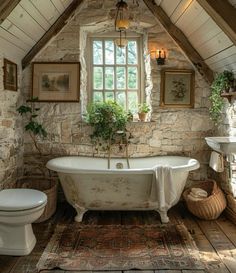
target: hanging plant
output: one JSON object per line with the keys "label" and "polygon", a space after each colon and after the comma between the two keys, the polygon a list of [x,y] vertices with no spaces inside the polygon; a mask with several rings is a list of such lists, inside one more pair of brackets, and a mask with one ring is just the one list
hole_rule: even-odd
{"label": "hanging plant", "polygon": [[220,121],[221,119],[222,110],[224,105],[223,97],[222,99],[221,93],[224,92],[228,92],[229,88],[231,87],[234,80],[234,76],[232,72],[226,70],[218,74],[214,80],[211,86],[211,94],[209,98],[211,103],[210,110],[209,108],[210,117],[214,122],[216,126]]}

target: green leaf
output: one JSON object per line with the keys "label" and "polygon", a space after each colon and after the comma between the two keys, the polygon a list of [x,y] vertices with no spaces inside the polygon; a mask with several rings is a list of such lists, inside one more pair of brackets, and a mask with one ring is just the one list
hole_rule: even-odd
{"label": "green leaf", "polygon": [[23,105],[18,108],[17,109],[18,112],[22,115],[28,113],[32,113],[32,108],[28,106]]}

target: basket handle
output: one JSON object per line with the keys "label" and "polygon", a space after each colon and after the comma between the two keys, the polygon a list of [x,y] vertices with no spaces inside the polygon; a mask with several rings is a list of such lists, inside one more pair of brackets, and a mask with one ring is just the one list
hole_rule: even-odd
{"label": "basket handle", "polygon": [[218,192],[219,187],[218,186],[216,182],[216,181],[213,180],[213,187],[212,194],[216,194],[214,193]]}

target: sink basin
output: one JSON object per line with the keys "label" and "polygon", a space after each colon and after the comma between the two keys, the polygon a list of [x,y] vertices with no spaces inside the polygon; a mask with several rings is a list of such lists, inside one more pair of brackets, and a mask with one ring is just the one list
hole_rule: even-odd
{"label": "sink basin", "polygon": [[233,137],[225,136],[223,137],[206,137],[205,139],[208,145],[209,146],[214,150],[220,153],[227,154],[236,153],[236,137]]}

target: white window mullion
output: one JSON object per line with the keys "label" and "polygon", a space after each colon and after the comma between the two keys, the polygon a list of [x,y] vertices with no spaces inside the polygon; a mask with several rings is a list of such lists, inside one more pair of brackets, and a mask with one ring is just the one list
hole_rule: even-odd
{"label": "white window mullion", "polygon": [[125,91],[126,95],[125,93],[126,101],[126,109],[128,112],[128,46],[126,46],[126,64],[125,62],[126,66],[126,78]]}
{"label": "white window mullion", "polygon": [[115,44],[115,41],[114,43],[114,99],[116,102],[117,87],[117,82],[116,78],[117,70],[117,65],[116,60],[117,48]]}
{"label": "white window mullion", "polygon": [[105,88],[105,41],[103,38],[102,42],[103,48],[102,46],[103,52],[103,91],[102,89],[103,96],[103,100],[105,103],[105,90],[104,92]]}

